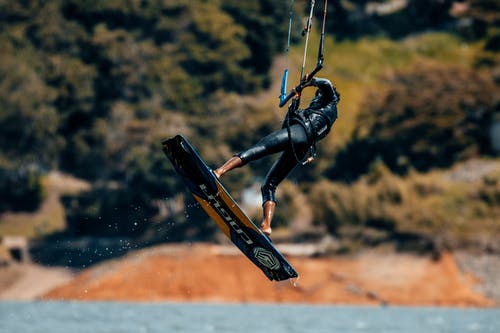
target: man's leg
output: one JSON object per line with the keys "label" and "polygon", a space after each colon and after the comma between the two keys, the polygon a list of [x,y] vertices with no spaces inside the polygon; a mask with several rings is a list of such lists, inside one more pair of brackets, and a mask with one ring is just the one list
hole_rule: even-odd
{"label": "man's leg", "polygon": [[263,233],[269,236],[272,232],[271,223],[274,213],[276,205],[276,202],[270,200],[263,203],[263,219],[261,223],[260,229],[261,229]]}
{"label": "man's leg", "polygon": [[256,144],[232,157],[223,165],[214,171],[217,178],[219,178],[227,172],[244,165],[251,161],[256,160],[268,155],[282,151],[286,148],[289,142],[287,130],[285,129],[281,129],[270,134],[263,138]]}
{"label": "man's leg", "polygon": [[268,237],[272,231],[271,225],[276,205],[275,191],[277,187],[291,172],[298,164],[294,154],[291,150],[286,150],[275,163],[267,175],[264,183],[261,188],[263,203],[263,219],[261,223],[261,229]]}

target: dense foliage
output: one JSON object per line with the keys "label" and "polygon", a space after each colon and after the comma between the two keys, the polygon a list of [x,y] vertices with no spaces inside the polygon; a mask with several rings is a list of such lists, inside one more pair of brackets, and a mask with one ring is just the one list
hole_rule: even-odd
{"label": "dense foliage", "polygon": [[331,177],[352,180],[367,172],[370,164],[380,159],[395,172],[402,174],[414,169],[424,172],[437,167],[449,167],[459,161],[476,156],[492,154],[489,128],[499,107],[500,99],[500,88],[491,75],[484,75],[471,70],[456,66],[445,66],[434,63],[421,62],[409,70],[395,73],[385,80],[388,86],[384,91],[374,90],[368,96],[366,105],[358,117],[358,124],[352,140],[338,155],[336,166],[329,171]]}
{"label": "dense foliage", "polygon": [[[260,100],[253,101],[253,97],[269,88],[272,81],[270,69],[285,47],[288,24],[289,0],[263,0],[246,1],[226,0],[39,0],[17,1],[0,0],[0,132],[0,211],[36,209],[43,197],[40,175],[52,170],[60,170],[92,182],[92,190],[63,198],[69,235],[125,236],[161,240],[167,239],[166,231],[175,228],[195,238],[209,237],[214,229],[210,223],[191,226],[181,223],[187,215],[207,218],[191,202],[161,151],[160,139],[179,133],[187,135],[210,165],[220,162],[280,125],[281,117]],[[320,147],[321,161],[306,175],[295,174],[314,209],[314,220],[336,234],[338,225],[358,217],[339,218],[341,208],[332,199],[346,188],[332,181],[356,181],[381,161],[391,170],[402,174],[415,169],[423,171],[449,166],[463,158],[491,153],[484,129],[498,111],[498,82],[493,69],[498,67],[498,11],[494,0],[467,1],[469,7],[452,17],[449,10],[453,1],[415,0],[404,2],[406,6],[387,11],[387,1],[352,0],[348,1],[330,1],[327,22],[327,43],[343,40],[378,58],[383,66],[409,62],[409,55],[402,62],[384,44],[377,50],[367,50],[366,36],[399,39],[431,29],[458,33],[465,43],[475,42],[483,45],[473,64],[447,65],[427,60],[382,76],[368,98],[356,90],[365,73],[383,73],[384,69],[371,70],[369,61],[356,64],[354,55],[342,63],[329,62],[337,71],[338,79],[353,91],[342,91],[341,121],[347,121],[342,112],[352,101],[348,96],[366,99],[360,115],[352,125],[354,133],[347,143]],[[255,174],[263,175],[272,161],[264,159],[225,179],[229,189],[239,192],[254,182]],[[299,43],[307,1],[296,1],[292,41]],[[301,206],[293,202],[295,186],[284,186],[283,207]],[[418,51],[431,59],[440,46]],[[287,217],[277,216],[284,226]],[[377,215],[376,222],[387,221]]]}
{"label": "dense foliage", "polygon": [[[0,2],[0,49],[3,57],[0,66],[0,126],[2,133],[0,154],[1,168],[10,174],[17,171],[20,165],[31,165],[40,170],[59,169],[89,180],[102,183],[117,182],[121,191],[144,188],[145,199],[134,205],[148,204],[151,199],[160,197],[172,186],[166,186],[159,192],[154,189],[165,185],[164,174],[155,173],[155,168],[167,168],[165,159],[158,153],[160,136],[167,136],[178,130],[178,125],[197,128],[189,119],[206,114],[208,97],[220,90],[225,92],[250,93],[265,88],[269,81],[268,72],[273,56],[282,48],[286,27],[281,21],[287,8],[279,1],[252,1],[243,5],[232,1],[59,1]],[[9,182],[8,177],[2,177],[2,182]]]}
{"label": "dense foliage", "polygon": [[430,29],[449,29],[449,25],[453,20],[448,11],[454,0],[444,0],[440,1],[432,0],[386,1],[353,0],[355,1],[332,1],[329,11],[334,14],[332,19],[328,20],[328,25],[338,38],[342,39],[347,38],[357,38],[362,36],[383,34],[395,38],[400,38],[412,33],[420,32]]}

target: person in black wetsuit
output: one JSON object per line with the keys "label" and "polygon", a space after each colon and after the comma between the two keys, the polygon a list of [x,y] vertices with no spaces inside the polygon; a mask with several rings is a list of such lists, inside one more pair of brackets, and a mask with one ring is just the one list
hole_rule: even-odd
{"label": "person in black wetsuit", "polygon": [[274,153],[283,152],[281,156],[274,164],[268,173],[261,188],[263,205],[263,218],[260,229],[267,235],[271,234],[271,223],[276,205],[275,191],[277,186],[282,182],[301,161],[307,159],[309,151],[316,143],[327,135],[337,118],[337,105],[339,101],[339,95],[334,87],[328,79],[320,78],[313,78],[303,86],[314,86],[318,88],[315,96],[307,108],[288,113],[281,129],[274,132],[261,139],[257,144],[236,154],[214,172],[217,178],[231,170],[245,165],[250,162]]}

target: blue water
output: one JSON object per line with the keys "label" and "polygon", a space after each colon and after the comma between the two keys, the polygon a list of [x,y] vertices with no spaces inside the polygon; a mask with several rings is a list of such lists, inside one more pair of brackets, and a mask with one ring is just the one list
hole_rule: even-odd
{"label": "blue water", "polygon": [[118,303],[38,302],[0,302],[0,333],[7,333],[63,333],[77,333],[81,332],[106,333],[192,332],[197,333],[209,332],[254,333],[306,332],[311,333],[321,332],[330,333],[338,332],[375,333],[395,332],[400,333],[423,333],[446,332],[454,333],[467,332],[496,333],[500,332],[500,309],[466,309],[374,307],[351,307],[296,305],[231,305],[163,303],[153,304]]}

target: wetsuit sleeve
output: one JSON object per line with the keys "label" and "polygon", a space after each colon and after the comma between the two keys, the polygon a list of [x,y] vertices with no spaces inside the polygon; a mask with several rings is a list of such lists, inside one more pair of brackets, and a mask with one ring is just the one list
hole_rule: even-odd
{"label": "wetsuit sleeve", "polygon": [[[313,78],[311,81],[311,85],[317,87],[320,93],[319,95],[314,98],[311,102],[310,106],[308,107],[309,113],[314,115],[318,118],[326,119],[328,124],[327,131],[322,134],[323,136],[327,134],[330,128],[338,117],[337,106],[338,101],[339,103],[339,96],[335,88],[332,84],[328,79],[320,78]],[[316,126],[319,128],[320,126]]]}
{"label": "wetsuit sleeve", "polygon": [[322,78],[313,78],[311,81],[311,85],[316,87],[320,90],[323,100],[327,103],[334,100],[335,100],[336,103],[338,99],[338,97],[332,84],[328,79]]}

